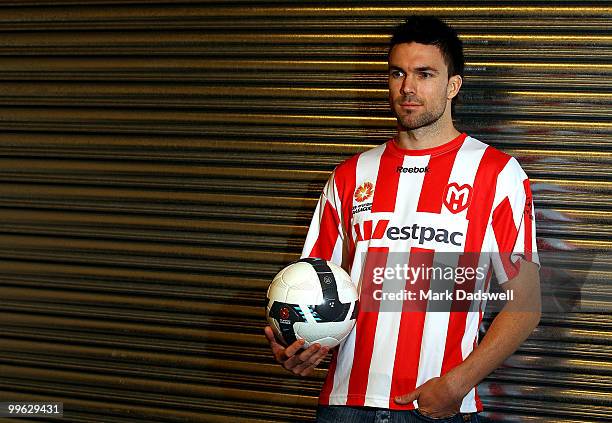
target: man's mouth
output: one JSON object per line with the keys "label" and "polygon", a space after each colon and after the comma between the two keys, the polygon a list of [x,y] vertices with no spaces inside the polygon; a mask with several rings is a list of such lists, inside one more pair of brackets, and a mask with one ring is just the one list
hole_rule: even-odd
{"label": "man's mouth", "polygon": [[409,102],[403,102],[405,103],[400,103],[400,106],[404,108],[416,108],[421,106],[423,105],[419,103]]}
{"label": "man's mouth", "polygon": [[424,105],[422,103],[418,101],[408,100],[403,100],[405,101],[400,101],[400,103],[399,103],[401,107],[416,107]]}

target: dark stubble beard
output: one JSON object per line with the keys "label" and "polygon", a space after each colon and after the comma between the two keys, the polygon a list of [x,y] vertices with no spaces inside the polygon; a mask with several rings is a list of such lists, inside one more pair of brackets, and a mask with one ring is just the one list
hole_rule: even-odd
{"label": "dark stubble beard", "polygon": [[[414,118],[411,116],[414,112],[407,114],[400,115],[394,107],[393,111],[399,124],[406,130],[414,130],[431,125],[438,121],[444,113],[446,108],[446,100],[435,109],[431,110],[423,111],[419,113]],[[405,99],[400,99],[395,105],[400,109],[402,109],[400,105]]]}

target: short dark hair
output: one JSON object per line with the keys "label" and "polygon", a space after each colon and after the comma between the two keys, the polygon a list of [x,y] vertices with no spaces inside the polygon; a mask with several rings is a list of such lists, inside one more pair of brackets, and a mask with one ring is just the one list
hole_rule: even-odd
{"label": "short dark hair", "polygon": [[455,75],[459,75],[463,78],[464,68],[464,64],[463,45],[455,30],[438,18],[431,16],[410,16],[401,24],[396,27],[391,38],[388,54],[389,55],[394,46],[398,44],[414,42],[427,45],[435,45],[440,49],[448,69],[448,77]]}

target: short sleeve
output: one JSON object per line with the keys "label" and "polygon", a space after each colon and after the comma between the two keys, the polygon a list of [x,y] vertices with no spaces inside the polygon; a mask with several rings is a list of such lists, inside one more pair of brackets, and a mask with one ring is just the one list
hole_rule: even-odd
{"label": "short sleeve", "polygon": [[341,210],[339,198],[335,182],[335,171],[328,180],[319,199],[308,230],[301,257],[316,257],[331,261],[338,265],[342,265],[343,255],[343,233],[340,214]]}
{"label": "short sleeve", "polygon": [[522,259],[540,265],[539,261],[536,243],[536,226],[532,195],[529,180],[516,161],[512,159],[509,170],[499,176],[498,189],[501,195],[496,195],[497,200],[492,215],[492,225],[497,251],[492,254],[492,263],[498,282],[503,283],[512,279],[518,275]]}

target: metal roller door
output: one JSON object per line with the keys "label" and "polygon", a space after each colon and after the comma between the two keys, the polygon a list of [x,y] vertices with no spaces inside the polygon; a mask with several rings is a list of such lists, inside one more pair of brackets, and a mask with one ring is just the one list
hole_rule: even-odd
{"label": "metal roller door", "polygon": [[571,251],[573,259],[549,264],[546,282],[562,298],[567,283],[557,272],[582,279],[577,313],[546,313],[539,328],[514,356],[480,386],[488,417],[494,421],[602,422],[612,420],[612,331],[610,267],[612,205],[610,177],[612,40],[609,1],[440,2],[149,1],[10,0],[0,6],[0,401],[63,401],[64,421],[89,422],[199,421],[204,422],[310,422],[325,369],[306,379],[294,378],[274,364],[262,333],[265,290],[275,271],[298,256],[320,189],[335,163],[383,141],[395,131],[386,98],[386,45],[390,29],[409,13],[433,14],[447,20],[462,33],[468,62],[462,103],[457,109],[459,128],[516,156],[532,179],[541,251]]}

